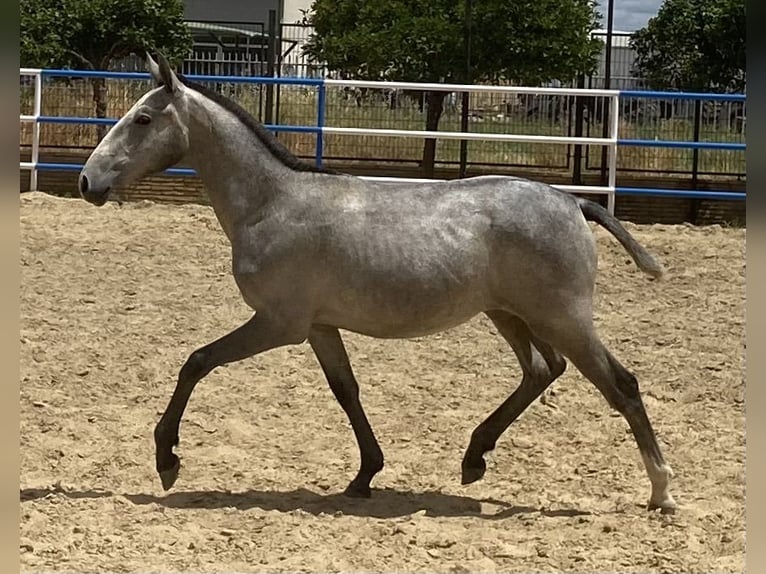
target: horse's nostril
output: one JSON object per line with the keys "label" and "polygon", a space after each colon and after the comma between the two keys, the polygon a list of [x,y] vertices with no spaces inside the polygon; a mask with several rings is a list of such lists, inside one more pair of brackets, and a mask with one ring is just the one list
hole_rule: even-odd
{"label": "horse's nostril", "polygon": [[81,194],[84,195],[87,193],[88,189],[88,181],[87,176],[83,175],[81,175],[79,183],[79,189]]}

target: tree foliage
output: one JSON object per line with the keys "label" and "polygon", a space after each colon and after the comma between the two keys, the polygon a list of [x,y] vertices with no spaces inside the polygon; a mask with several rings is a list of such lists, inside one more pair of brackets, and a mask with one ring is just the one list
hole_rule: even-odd
{"label": "tree foliage", "polygon": [[[142,56],[146,50],[163,52],[172,63],[185,56],[191,46],[191,37],[183,19],[183,0],[20,0],[20,62],[23,67],[107,70],[113,61],[135,53]],[[93,87],[96,117],[106,117],[107,107],[106,82],[101,78],[93,78],[91,82]],[[104,126],[99,126],[99,136],[105,132]]]}
{"label": "tree foliage", "polygon": [[183,57],[191,47],[191,38],[183,19],[183,0],[20,0],[20,65],[27,67],[52,67],[106,70],[113,59],[118,59],[133,53],[143,54],[145,50],[162,51],[171,62]]}
{"label": "tree foliage", "polygon": [[[470,58],[471,76],[466,75],[465,44],[465,3],[459,0],[314,0],[306,21],[313,26],[314,32],[304,48],[306,54],[344,76],[360,79],[445,83],[510,82],[531,85],[558,79],[565,82],[594,69],[602,44],[591,37],[591,31],[598,27],[600,18],[593,0],[472,0]],[[445,93],[433,91],[426,96],[428,106],[426,129],[437,130]],[[427,173],[432,173],[434,141],[426,141],[423,163]]]}
{"label": "tree foliage", "polygon": [[699,91],[707,90],[724,91],[743,91],[746,83],[745,0],[665,0],[655,17],[649,20],[648,24],[632,36],[631,45],[637,54],[637,58],[634,74],[645,79],[651,89]]}

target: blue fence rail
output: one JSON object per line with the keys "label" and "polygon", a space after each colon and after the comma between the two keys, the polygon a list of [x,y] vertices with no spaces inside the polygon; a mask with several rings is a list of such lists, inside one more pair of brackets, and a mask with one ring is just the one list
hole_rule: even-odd
{"label": "blue fence rail", "polygon": [[[302,125],[268,124],[263,126],[274,132],[316,133],[315,163],[321,166],[323,159],[323,140],[326,110],[326,84],[324,79],[307,78],[194,75],[187,78],[196,82],[207,82],[273,85],[297,85],[317,88],[316,126]],[[615,195],[637,195],[678,198],[728,200],[746,200],[746,193],[720,190],[696,190],[624,187],[614,186]],[[697,93],[625,90],[585,90],[591,93],[600,92],[604,95],[617,95],[619,99],[636,98],[745,102],[746,94]],[[617,147],[681,148],[699,150],[720,150],[744,152],[747,148],[745,143],[669,140],[623,139],[618,137],[616,141]],[[150,74],[137,72],[114,72],[48,69],[27,71],[26,76],[37,72],[41,78],[67,77],[136,80],[151,80]],[[63,124],[114,125],[119,119],[111,118],[77,117],[40,115],[38,109],[33,116],[26,116],[26,120],[39,124]],[[83,164],[39,162],[33,159],[35,169],[42,171],[79,171]],[[170,168],[163,173],[173,176],[194,176],[194,170],[183,168]],[[412,84],[413,88],[417,88],[418,84]],[[39,100],[36,105],[39,109]]]}

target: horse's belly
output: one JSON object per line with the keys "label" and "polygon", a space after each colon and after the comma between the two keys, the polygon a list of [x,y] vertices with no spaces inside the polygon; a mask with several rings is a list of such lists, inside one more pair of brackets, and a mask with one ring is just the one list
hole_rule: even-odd
{"label": "horse's belly", "polygon": [[328,324],[347,330],[379,338],[405,338],[425,336],[460,325],[484,310],[485,306],[484,290],[473,284],[466,284],[459,286],[432,286],[404,285],[400,286],[378,285],[362,291],[351,287],[339,288],[336,296],[320,305],[315,318],[316,323]]}

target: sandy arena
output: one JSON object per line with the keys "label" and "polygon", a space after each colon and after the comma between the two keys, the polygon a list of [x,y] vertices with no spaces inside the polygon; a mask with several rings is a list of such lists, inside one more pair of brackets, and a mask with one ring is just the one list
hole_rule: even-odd
{"label": "sandy arena", "polygon": [[210,207],[112,203],[99,209],[80,201],[27,192],[21,195],[21,565],[23,571],[138,572],[194,571],[691,572],[743,572],[745,547],[744,390],[745,230],[714,227],[625,225],[667,266],[667,278],[657,283],[646,278],[610,234],[594,227],[601,252],[595,318],[606,345],[639,379],[650,418],[676,477],[671,489],[681,508],[672,516],[645,511],[650,485],[628,425],[572,366],[554,385],[549,404],[534,403],[499,441],[482,482],[460,486],[460,462],[472,429],[511,393],[521,378],[515,356],[483,317],[438,336],[406,341],[380,341],[345,333],[345,339],[362,391],[362,400],[387,458],[370,500],[347,499],[340,494],[358,468],[358,450],[348,422],[329,389],[308,345],[282,349],[214,371],[196,387],[181,427],[181,474],[174,488],[165,494],[154,471],[153,429],[171,394],[178,371],[190,352],[238,326],[250,315],[231,278],[228,245]]}

